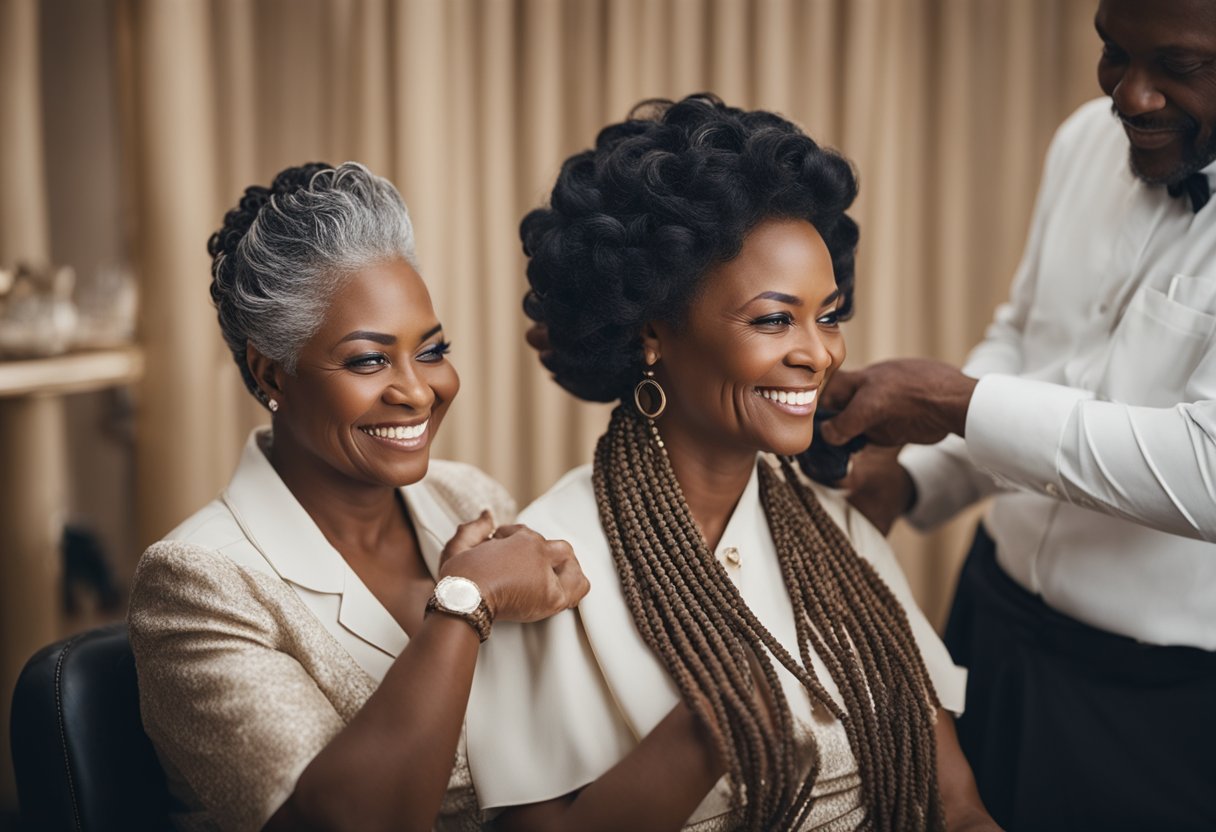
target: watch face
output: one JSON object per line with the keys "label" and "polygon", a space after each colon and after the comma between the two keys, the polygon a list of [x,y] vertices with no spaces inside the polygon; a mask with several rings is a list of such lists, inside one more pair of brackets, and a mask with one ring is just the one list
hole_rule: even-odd
{"label": "watch face", "polygon": [[436,586],[435,593],[437,598],[444,608],[456,613],[465,614],[475,612],[481,601],[481,595],[479,590],[473,582],[467,579],[458,577],[446,577]]}

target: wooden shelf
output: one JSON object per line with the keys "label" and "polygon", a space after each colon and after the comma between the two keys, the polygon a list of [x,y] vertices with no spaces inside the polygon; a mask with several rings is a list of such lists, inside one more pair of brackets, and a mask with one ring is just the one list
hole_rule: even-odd
{"label": "wooden shelf", "polygon": [[120,348],[73,353],[46,358],[22,360],[0,360],[0,398],[34,395],[59,395],[87,392],[134,383],[143,375],[144,361],[142,350],[132,346]]}

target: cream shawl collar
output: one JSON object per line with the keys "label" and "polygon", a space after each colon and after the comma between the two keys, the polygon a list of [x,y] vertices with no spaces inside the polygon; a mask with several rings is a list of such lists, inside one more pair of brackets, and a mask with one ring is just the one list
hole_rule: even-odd
{"label": "cream shawl collar", "polygon": [[[271,440],[270,430],[259,430],[250,435],[233,478],[219,497],[249,541],[273,571],[289,584],[312,592],[340,596],[337,621],[321,621],[329,629],[339,626],[394,659],[409,640],[403,629],[351,569],[284,484],[264,454]],[[436,575],[443,546],[460,521],[425,479],[401,489],[414,525],[425,562],[432,575]]]}

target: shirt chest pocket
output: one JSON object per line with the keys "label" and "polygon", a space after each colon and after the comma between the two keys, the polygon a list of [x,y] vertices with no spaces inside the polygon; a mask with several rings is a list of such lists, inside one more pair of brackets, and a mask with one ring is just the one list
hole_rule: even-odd
{"label": "shirt chest pocket", "polygon": [[1192,288],[1174,298],[1155,288],[1144,286],[1137,291],[1114,332],[1097,391],[1099,397],[1127,404],[1155,407],[1168,407],[1187,400],[1192,377],[1209,349],[1216,326],[1216,317],[1206,309],[1178,299],[1182,297],[1191,302],[1207,300],[1197,297],[1196,287],[1204,287],[1209,282],[1198,283],[1198,278],[1185,278],[1182,284]]}

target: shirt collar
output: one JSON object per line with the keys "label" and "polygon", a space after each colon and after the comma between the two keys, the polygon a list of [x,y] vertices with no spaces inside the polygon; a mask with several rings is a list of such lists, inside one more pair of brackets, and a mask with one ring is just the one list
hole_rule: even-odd
{"label": "shirt collar", "polygon": [[1209,185],[1216,185],[1216,160],[1215,160],[1207,166],[1198,171],[1207,177]]}
{"label": "shirt collar", "polygon": [[743,553],[754,549],[756,542],[762,534],[768,534],[767,523],[759,493],[759,464],[767,464],[762,457],[758,457],[752,466],[749,479],[724,529],[714,554],[718,554],[732,547]]}
{"label": "shirt collar", "polygon": [[425,477],[419,482],[402,487],[400,491],[404,499],[417,536],[419,546],[425,563],[432,577],[438,579],[439,563],[445,543],[455,534],[456,528],[462,521],[436,494]]}
{"label": "shirt collar", "polygon": [[317,592],[339,593],[343,591],[345,562],[324,536],[313,520],[282,481],[266,457],[272,438],[271,431],[265,429],[252,432],[243,450],[236,472],[221,497],[250,541],[283,579]]}

